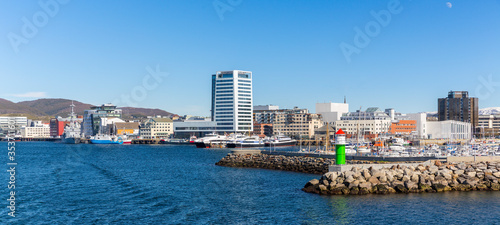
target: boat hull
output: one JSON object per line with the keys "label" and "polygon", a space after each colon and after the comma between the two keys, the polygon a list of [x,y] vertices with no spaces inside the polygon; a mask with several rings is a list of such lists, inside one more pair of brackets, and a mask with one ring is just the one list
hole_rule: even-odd
{"label": "boat hull", "polygon": [[79,138],[63,138],[62,141],[63,143],[68,144],[79,144],[81,143],[81,139]]}
{"label": "boat hull", "polygon": [[104,140],[91,140],[89,141],[93,144],[123,144],[123,140],[122,142],[118,141]]}
{"label": "boat hull", "polygon": [[281,147],[292,146],[296,146],[297,141],[289,141],[285,142],[269,142],[265,143],[265,147]]}
{"label": "boat hull", "polygon": [[257,144],[251,143],[227,143],[226,146],[228,148],[252,148],[252,147],[256,148],[260,147],[264,147],[266,145],[263,143],[255,143]]}

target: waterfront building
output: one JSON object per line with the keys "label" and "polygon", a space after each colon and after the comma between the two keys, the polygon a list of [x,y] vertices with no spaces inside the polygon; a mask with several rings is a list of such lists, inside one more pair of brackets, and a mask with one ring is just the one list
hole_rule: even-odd
{"label": "waterfront building", "polygon": [[470,139],[472,130],[471,127],[471,123],[467,122],[458,121],[450,120],[445,121],[427,121],[427,133],[429,139],[450,139],[451,141],[459,139]]}
{"label": "waterfront building", "polygon": [[344,113],[340,120],[335,122],[335,128],[343,130],[348,138],[357,135],[367,136],[371,138],[375,137],[383,133],[388,133],[391,125],[391,117],[377,107],[371,107],[364,111],[358,110],[355,112]]}
{"label": "waterfront building", "polygon": [[344,100],[344,103],[316,103],[316,112],[317,114],[321,114],[323,122],[326,122],[330,124],[341,119],[342,115],[349,112],[349,106]]}
{"label": "waterfront building", "polygon": [[395,120],[414,120],[415,122],[415,132],[411,134],[416,138],[422,139],[426,139],[428,137],[427,134],[426,130],[427,118],[428,118],[426,113],[414,113],[404,114],[396,113],[395,118]]}
{"label": "waterfront building", "polygon": [[[83,135],[88,137],[93,136],[104,130],[110,130],[108,129],[104,129],[103,127],[109,124],[103,124],[103,121],[107,121],[109,120],[103,120],[103,118],[121,118],[122,114],[122,110],[111,104],[104,104],[100,106],[92,106],[90,110],[85,110],[83,117]],[[123,121],[110,121],[111,122],[125,122]]]}
{"label": "waterfront building", "polygon": [[212,120],[216,122],[216,128],[217,132],[222,133],[226,132],[228,133],[239,132],[243,133],[253,131],[253,121],[252,117],[253,113],[252,82],[252,72],[248,71],[234,70],[232,71],[219,71],[212,75]]}
{"label": "waterfront building", "polygon": [[140,131],[139,130],[139,122],[118,122],[114,123],[114,130],[116,130],[116,134],[119,135],[138,136]]}
{"label": "waterfront building", "polygon": [[24,138],[46,138],[50,137],[50,128],[49,124],[44,124],[40,122],[41,123],[35,123],[34,126],[21,127],[21,136]]}
{"label": "waterfront building", "polygon": [[477,128],[478,122],[478,98],[470,97],[467,91],[450,91],[447,98],[438,98],[438,120],[441,121],[451,120],[471,123],[473,129]]}
{"label": "waterfront building", "polygon": [[389,134],[404,135],[417,134],[417,125],[415,120],[397,120],[395,121],[393,120],[389,129]]}
{"label": "waterfront building", "polygon": [[273,125],[270,123],[254,123],[254,128],[253,135],[256,135],[260,137],[269,137],[273,135]]}
{"label": "waterfront building", "polygon": [[14,130],[11,131],[11,133],[18,134],[22,133],[21,132],[21,127],[25,127],[28,126],[28,121],[27,117],[14,117],[2,116],[4,117],[0,117],[0,134],[6,135],[10,131],[9,124],[14,126]]}
{"label": "waterfront building", "polygon": [[288,109],[281,112],[276,112],[276,118],[273,124],[273,134],[279,134],[299,138],[300,136],[304,137],[305,136],[309,138],[314,135],[314,131],[322,125],[321,116],[322,115],[310,113],[307,109],[299,109],[297,106],[293,109]]}
{"label": "waterfront building", "polygon": [[215,121],[211,121],[211,119],[204,119],[202,120],[200,119],[191,118],[183,121],[174,121],[173,124],[174,133],[174,137],[179,138],[190,138],[191,136],[202,137],[208,134],[216,132],[216,128],[217,124]]}
{"label": "waterfront building", "polygon": [[483,137],[497,136],[500,135],[500,114],[496,114],[498,115],[479,115],[478,120],[478,126],[477,126],[480,136]]}
{"label": "waterfront building", "polygon": [[253,107],[253,119],[254,123],[259,124],[272,124],[275,122],[276,116],[277,113],[287,111],[284,109],[279,110],[279,106],[273,105],[258,105]]}
{"label": "waterfront building", "polygon": [[150,118],[145,121],[145,122],[141,124],[139,134],[142,138],[147,139],[154,139],[169,138],[174,133],[173,130],[173,121],[169,118]]}

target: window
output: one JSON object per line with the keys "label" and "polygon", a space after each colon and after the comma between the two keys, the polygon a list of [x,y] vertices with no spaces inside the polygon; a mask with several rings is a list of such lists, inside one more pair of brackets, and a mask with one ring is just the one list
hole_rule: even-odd
{"label": "window", "polygon": [[[231,85],[232,87],[233,83],[220,83],[216,85],[219,86],[227,86]],[[230,81],[232,80],[227,80]]]}
{"label": "window", "polygon": [[249,87],[239,87],[239,89],[243,89],[250,90],[252,89]]}
{"label": "window", "polygon": [[251,93],[251,91],[240,91],[240,90],[237,92],[242,93]]}
{"label": "window", "polygon": [[231,93],[234,91],[232,90],[229,90],[225,91],[216,91],[216,93]]}
{"label": "window", "polygon": [[216,90],[225,89],[233,89],[233,87],[231,86],[229,87],[217,87]]}
{"label": "window", "polygon": [[218,101],[217,104],[229,104],[233,103],[233,101]]}
{"label": "window", "polygon": [[250,98],[237,98],[240,100],[253,100]]}
{"label": "window", "polygon": [[[251,107],[251,105],[238,105],[238,107]],[[244,110],[248,110],[250,109],[246,109]]]}
{"label": "window", "polygon": [[238,78],[244,78],[249,79],[250,77],[250,73],[245,73],[243,74],[238,74]]}
{"label": "window", "polygon": [[251,97],[251,95],[247,94],[238,94],[238,96],[249,97]]}
{"label": "window", "polygon": [[251,86],[251,84],[245,83],[238,83],[239,86]]}
{"label": "window", "polygon": [[[216,97],[222,97],[233,96],[233,94],[217,94]],[[233,98],[229,98],[227,100],[231,99]]]}
{"label": "window", "polygon": [[[231,100],[234,98],[216,98],[216,100]],[[232,95],[231,94],[231,96],[232,96]],[[232,101],[231,102],[232,104]]]}
{"label": "window", "polygon": [[238,80],[238,82],[242,82],[251,83],[251,80]]}
{"label": "window", "polygon": [[233,107],[233,105],[216,105],[216,107]]}
{"label": "window", "polygon": [[216,111],[231,111],[234,109],[230,108],[224,108],[220,109],[216,109]]}
{"label": "window", "polygon": [[233,78],[233,74],[220,74],[219,73],[218,78]]}
{"label": "window", "polygon": [[234,124],[232,123],[217,123],[217,125],[222,126],[220,125],[225,126],[228,125],[226,126],[231,126]]}

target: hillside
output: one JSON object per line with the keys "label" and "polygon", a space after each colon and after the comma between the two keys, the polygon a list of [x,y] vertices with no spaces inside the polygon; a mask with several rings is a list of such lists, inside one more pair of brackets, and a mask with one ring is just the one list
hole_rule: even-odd
{"label": "hillside", "polygon": [[[39,99],[37,100],[29,101],[25,101],[17,103],[19,105],[29,107],[41,111],[47,115],[54,117],[55,116],[67,117],[71,110],[70,106],[72,101],[67,99]],[[75,106],[74,110],[77,115],[83,115],[84,110],[89,110],[92,105],[84,103],[77,101],[73,101],[73,103]]]}
{"label": "hillside", "polygon": [[[15,103],[5,99],[0,98],[0,115],[25,116],[32,118],[52,118],[58,116],[67,117],[71,111],[70,107],[72,100],[66,99],[41,99],[30,101],[26,101]],[[156,115],[169,116],[173,113],[158,109],[127,107],[122,108],[124,118],[132,118],[132,114],[136,117],[143,117]],[[79,115],[83,115],[84,110],[88,110],[92,105],[74,100],[73,103],[75,107],[74,111]]]}

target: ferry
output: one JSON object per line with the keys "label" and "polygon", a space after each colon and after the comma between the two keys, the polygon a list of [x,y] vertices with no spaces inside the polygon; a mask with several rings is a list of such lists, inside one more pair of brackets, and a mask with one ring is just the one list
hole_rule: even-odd
{"label": "ferry", "polygon": [[268,139],[267,139],[264,141],[265,147],[274,147],[294,146],[297,144],[297,141],[289,137],[281,135],[278,135],[278,136]]}

